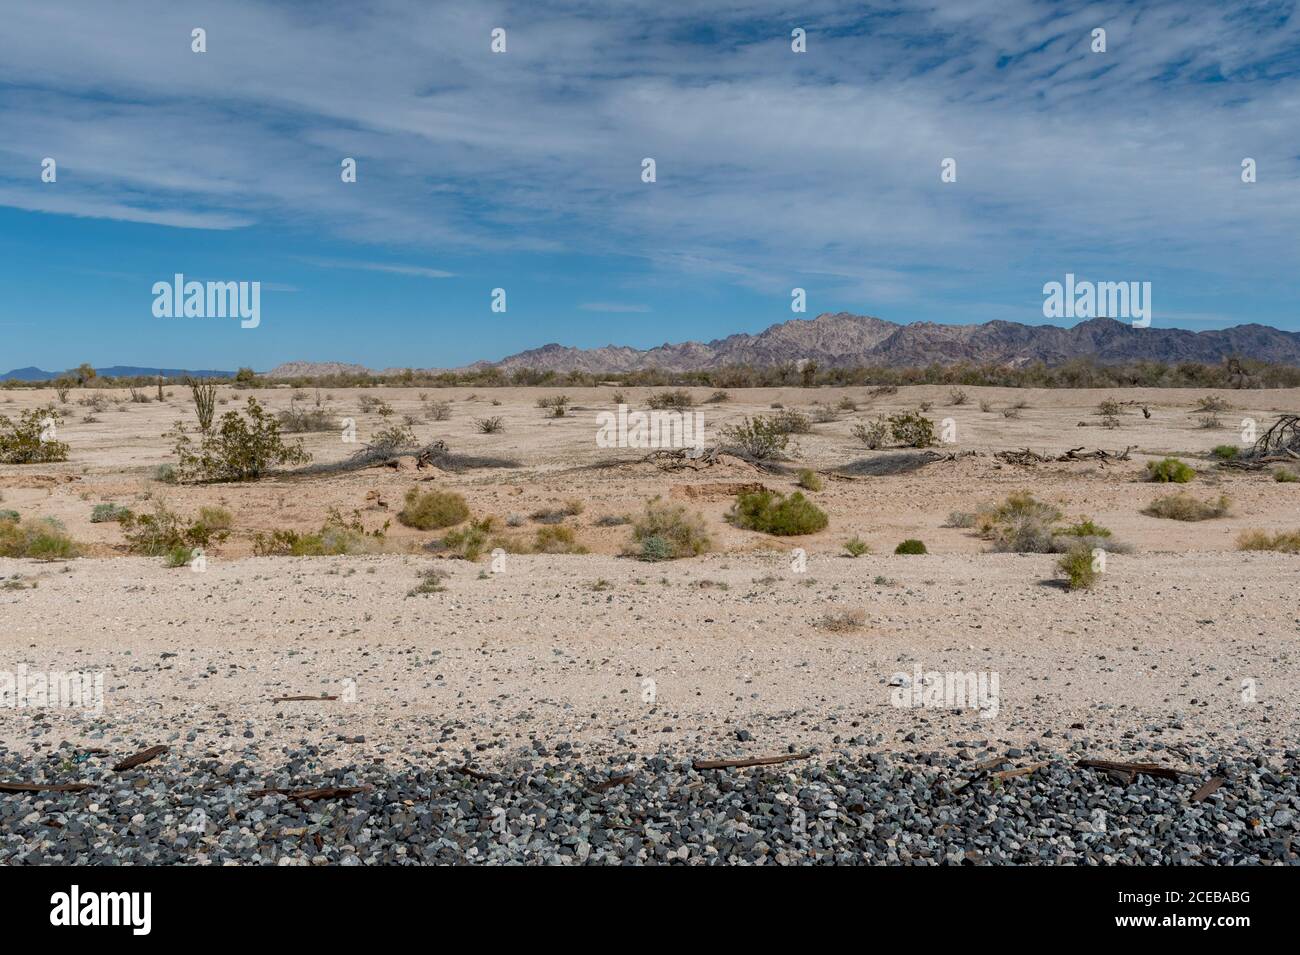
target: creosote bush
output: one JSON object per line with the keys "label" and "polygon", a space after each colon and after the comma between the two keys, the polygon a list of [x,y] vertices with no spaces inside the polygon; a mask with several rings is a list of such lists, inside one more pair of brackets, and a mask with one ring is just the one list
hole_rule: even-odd
{"label": "creosote bush", "polygon": [[794,536],[815,533],[825,528],[828,523],[827,515],[798,491],[788,496],[765,489],[740,494],[727,517],[736,526],[778,536]]}
{"label": "creosote bush", "polygon": [[197,445],[190,439],[182,422],[178,422],[171,433],[175,438],[175,453],[178,459],[175,472],[180,481],[236,481],[255,480],[277,465],[305,464],[312,458],[299,443],[285,444],[280,436],[279,425],[275,418],[266,412],[254,397],[248,396],[245,416],[235,411],[226,412],[215,429],[199,434]]}
{"label": "creosote bush", "polygon": [[624,551],[627,555],[650,561],[669,560],[697,556],[710,550],[713,544],[704,519],[700,514],[689,512],[683,505],[667,503],[656,497],[647,502],[643,514],[633,522],[631,543]]}
{"label": "creosote bush", "polygon": [[69,446],[54,439],[53,434],[62,419],[58,411],[51,405],[22,411],[17,422],[4,415],[0,415],[0,463],[11,464],[48,463],[68,460]]}
{"label": "creosote bush", "polygon": [[727,446],[737,449],[747,456],[761,460],[777,457],[785,451],[789,443],[789,433],[771,417],[756,415],[752,418],[746,416],[739,425],[722,426],[721,434]]}
{"label": "creosote bush", "polygon": [[1067,587],[1071,590],[1090,589],[1095,583],[1098,575],[1090,548],[1080,546],[1071,549],[1061,556],[1057,563],[1057,571],[1066,578]]}
{"label": "creosote bush", "polygon": [[883,447],[889,432],[889,426],[882,414],[875,421],[856,424],[849,430],[852,436],[870,450],[877,450]]}
{"label": "creosote bush", "polygon": [[113,522],[121,521],[132,513],[129,509],[113,503],[103,503],[94,505],[90,519],[92,523]]}
{"label": "creosote bush", "polygon": [[[169,509],[163,500],[154,498],[152,512],[137,515],[129,512],[118,518],[130,552],[146,556],[174,556],[183,551],[185,556],[184,563],[195,548],[205,549],[226,539],[232,524],[230,513],[220,508],[201,507],[198,517],[187,523],[177,514]],[[169,566],[180,566],[170,562]]]}
{"label": "creosote bush", "polygon": [[650,395],[647,399],[647,405],[654,410],[682,410],[691,408],[694,404],[689,392],[681,389],[663,392]]}
{"label": "creosote bush", "polygon": [[933,422],[920,414],[908,412],[889,416],[890,431],[894,439],[906,447],[923,448],[935,444]]}
{"label": "creosote bush", "polygon": [[894,553],[897,555],[919,555],[928,553],[926,546],[921,540],[915,539],[908,539],[899,543],[896,547]]}
{"label": "creosote bush", "polygon": [[416,488],[410,488],[405,497],[405,506],[397,515],[399,522],[406,526],[422,530],[433,530],[452,526],[467,520],[470,510],[463,496],[454,492],[430,491],[422,493]]}
{"label": "creosote bush", "polygon": [[1159,462],[1147,462],[1147,479],[1152,482],[1163,483],[1189,483],[1195,476],[1196,472],[1192,467],[1172,457],[1168,457]]}

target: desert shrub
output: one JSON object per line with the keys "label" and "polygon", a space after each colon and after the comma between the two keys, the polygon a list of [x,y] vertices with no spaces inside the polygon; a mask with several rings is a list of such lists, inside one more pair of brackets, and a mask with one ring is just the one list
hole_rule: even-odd
{"label": "desert shrub", "polygon": [[1057,529],[1057,533],[1064,536],[1093,539],[1110,538],[1113,533],[1107,528],[1097,524],[1088,517],[1071,524]]}
{"label": "desert shrub", "polygon": [[1300,474],[1285,468],[1280,468],[1272,474],[1275,482],[1280,483],[1293,483],[1300,482]]}
{"label": "desert shrub", "polygon": [[431,491],[422,493],[416,488],[410,488],[405,497],[405,505],[397,516],[399,522],[406,526],[422,530],[432,530],[453,526],[466,520],[469,516],[470,510],[463,496],[454,492]]}
{"label": "desert shrub", "polygon": [[1221,495],[1217,501],[1202,501],[1185,492],[1180,492],[1153,500],[1142,512],[1150,516],[1183,521],[1199,521],[1226,516],[1229,512],[1230,502],[1226,495]]}
{"label": "desert shrub", "polygon": [[935,444],[933,422],[920,414],[912,413],[902,413],[889,416],[891,434],[895,440],[908,447],[922,448]]}
{"label": "desert shrub", "polygon": [[0,509],[0,522],[16,522],[20,520],[20,516],[18,511],[11,509]]}
{"label": "desert shrub", "polygon": [[795,536],[814,533],[825,528],[828,523],[827,515],[798,491],[788,496],[764,489],[738,495],[736,501],[728,515],[728,519],[738,527],[779,536]]}
{"label": "desert shrub", "polygon": [[504,421],[502,417],[498,416],[476,419],[474,423],[477,431],[484,434],[496,434],[504,431]]}
{"label": "desert shrub", "polygon": [[443,585],[443,581],[450,577],[450,573],[440,568],[432,568],[421,572],[418,584],[407,593],[407,597],[424,596],[433,593],[445,592],[447,588]]}
{"label": "desert shrub", "polygon": [[281,440],[278,421],[264,410],[253,396],[247,398],[246,417],[235,411],[225,412],[216,430],[200,433],[197,446],[190,438],[181,422],[177,423],[172,433],[175,437],[176,473],[181,481],[232,481],[255,480],[275,465],[307,463],[311,459],[300,443],[286,444]]}
{"label": "desert shrub", "polygon": [[439,543],[440,549],[450,551],[454,556],[471,561],[477,560],[490,546],[490,535],[496,523],[490,516],[480,520],[471,521],[465,526],[445,535]]}
{"label": "desert shrub", "polygon": [[1098,404],[1096,414],[1103,417],[1110,416],[1118,416],[1122,414],[1122,407],[1116,399],[1108,398],[1102,401]]}
{"label": "desert shrub", "polygon": [[705,403],[713,404],[726,402],[730,400],[730,396],[728,392],[724,390],[717,390],[712,393],[706,401]]}
{"label": "desert shrub", "polygon": [[769,417],[756,414],[753,418],[745,417],[741,424],[724,426],[721,430],[722,437],[728,446],[739,450],[749,457],[762,460],[775,457],[784,452],[789,443],[789,435]]}
{"label": "desert shrub", "polygon": [[822,424],[834,422],[838,420],[838,415],[834,408],[823,405],[815,405],[811,413],[811,418],[813,422]]}
{"label": "desert shrub", "polygon": [[859,409],[857,403],[849,397],[845,396],[840,399],[836,406],[839,411],[846,412],[855,412]]}
{"label": "desert shrub", "polygon": [[266,535],[259,533],[254,538],[254,553],[259,556],[333,556],[373,552],[383,539],[388,525],[369,533],[364,529],[358,512],[354,511],[351,520],[346,519],[336,508],[329,508],[325,523],[318,532],[306,533],[281,529]]}
{"label": "desert shrub", "polygon": [[806,434],[812,431],[813,422],[808,415],[793,409],[783,409],[771,416],[772,426],[782,434]]}
{"label": "desert shrub", "polygon": [[532,520],[545,524],[558,524],[568,517],[576,516],[582,513],[584,509],[584,503],[575,499],[564,502],[563,506],[539,509],[529,514]]}
{"label": "desert shrub", "polygon": [[358,399],[360,408],[362,412],[370,412],[377,413],[385,417],[389,416],[393,413],[393,409],[382,399],[375,395],[363,394]]}
{"label": "desert shrub", "polygon": [[1086,518],[1065,526],[1055,526],[1063,515],[1056,506],[1036,500],[1028,491],[1012,493],[1001,504],[986,504],[976,513],[975,524],[982,536],[991,541],[994,552],[1017,553],[1064,553],[1077,548],[1104,547],[1111,551],[1123,553],[1132,550],[1128,545],[1112,540],[1110,530]]}
{"label": "desert shrub", "polygon": [[995,505],[986,505],[977,513],[977,521],[985,531],[988,525],[997,523],[1006,524],[1029,520],[1044,523],[1051,523],[1060,519],[1062,515],[1061,511],[1053,505],[1038,501],[1028,490],[1011,493],[1002,503]]}
{"label": "desert shrub", "polygon": [[922,401],[918,403],[918,408],[921,413],[928,413],[933,407],[933,402],[926,400],[928,401]]}
{"label": "desert shrub", "polygon": [[1212,455],[1222,460],[1233,460],[1238,456],[1240,449],[1235,445],[1225,444],[1214,447],[1211,452]]}
{"label": "desert shrub", "polygon": [[681,389],[663,392],[650,395],[647,399],[647,405],[653,410],[680,410],[692,408],[694,403],[689,393]]}
{"label": "desert shrub", "polygon": [[814,492],[820,492],[823,488],[823,481],[820,475],[811,469],[804,468],[798,472],[797,485],[802,488]]}
{"label": "desert shrub", "polygon": [[94,505],[90,519],[92,523],[111,522],[118,522],[132,513],[129,509],[112,503],[103,503]]}
{"label": "desert shrub", "polygon": [[1198,426],[1202,429],[1208,430],[1220,428],[1222,426],[1222,422],[1218,415],[1212,414],[1201,416],[1198,421]]}
{"label": "desert shrub", "polygon": [[159,464],[153,471],[153,479],[162,483],[171,484],[177,483],[177,476],[175,467],[170,464]]}
{"label": "desert shrub", "polygon": [[603,527],[621,526],[631,523],[631,519],[625,515],[604,515],[594,521],[594,526]]}
{"label": "desert shrub", "polygon": [[452,413],[452,408],[449,402],[440,400],[431,402],[428,406],[425,413],[427,418],[432,421],[441,421],[450,420]]}
{"label": "desert shrub", "polygon": [[956,388],[950,390],[949,395],[950,403],[958,406],[965,405],[969,400],[968,394],[962,389]]}
{"label": "desert shrub", "polygon": [[866,624],[866,612],[860,609],[845,609],[841,610],[830,611],[813,621],[815,626],[830,632],[850,632],[858,630]]}
{"label": "desert shrub", "polygon": [[946,521],[945,526],[953,528],[972,528],[976,525],[977,519],[977,515],[973,512],[954,511],[949,513]]}
{"label": "desert shrub", "polygon": [[658,561],[696,556],[711,549],[713,544],[704,519],[700,514],[688,512],[683,505],[666,503],[657,497],[647,502],[643,514],[632,524],[632,541],[625,553],[645,560]]}
{"label": "desert shrub", "polygon": [[856,535],[842,545],[844,550],[854,559],[870,552],[869,546]]}
{"label": "desert shrub", "polygon": [[281,430],[287,433],[324,432],[336,430],[338,424],[338,418],[334,413],[322,408],[299,408],[296,403],[291,403],[289,408],[278,413],[278,420]]}
{"label": "desert shrub", "polygon": [[1224,399],[1217,396],[1206,396],[1196,400],[1194,407],[1195,411],[1205,413],[1211,413],[1224,412],[1230,409],[1229,403]]}
{"label": "desert shrub", "polygon": [[46,518],[22,520],[16,517],[12,520],[0,520],[0,557],[15,558],[26,558],[47,561],[70,559],[79,555],[77,546],[66,533],[62,525],[54,518]]}
{"label": "desert shrub", "polygon": [[576,542],[573,529],[569,527],[556,525],[550,525],[537,528],[533,545],[533,550],[538,553],[549,554],[579,554],[586,553],[587,549]]}
{"label": "desert shrub", "polygon": [[129,512],[119,519],[129,551],[146,556],[166,556],[174,551],[184,550],[187,561],[193,548],[207,548],[226,539],[229,534],[231,519],[228,512],[220,508],[203,508],[197,518],[187,523],[160,499],[154,499],[152,512],[136,515]]}
{"label": "desert shrub", "polygon": [[0,463],[13,464],[44,463],[67,461],[69,445],[53,439],[52,433],[62,419],[60,414],[51,406],[24,410],[16,423],[5,415],[0,415]]}
{"label": "desert shrub", "polygon": [[1273,534],[1260,530],[1252,530],[1241,533],[1237,540],[1237,549],[1245,551],[1274,551],[1292,554],[1300,554],[1300,531],[1284,532]]}
{"label": "desert shrub", "polygon": [[149,403],[151,399],[148,395],[132,386],[128,389],[131,403]]}
{"label": "desert shrub", "polygon": [[390,454],[414,448],[418,445],[418,440],[414,433],[408,425],[394,425],[381,429],[375,433],[367,444],[371,454],[376,452]]}
{"label": "desert shrub", "polygon": [[856,424],[850,430],[851,435],[868,449],[873,450],[879,449],[883,446],[888,435],[888,425],[882,414],[876,421]]}
{"label": "desert shrub", "polygon": [[1187,483],[1191,481],[1196,473],[1192,467],[1172,457],[1168,457],[1159,462],[1147,462],[1147,480],[1162,483]]}
{"label": "desert shrub", "polygon": [[908,539],[899,543],[896,547],[894,553],[897,555],[916,555],[928,553],[926,546],[921,540],[913,539]]}
{"label": "desert shrub", "polygon": [[1089,589],[1095,584],[1098,574],[1094,566],[1093,557],[1089,548],[1081,546],[1071,549],[1062,555],[1056,565],[1058,573],[1065,577],[1068,589],[1072,590]]}

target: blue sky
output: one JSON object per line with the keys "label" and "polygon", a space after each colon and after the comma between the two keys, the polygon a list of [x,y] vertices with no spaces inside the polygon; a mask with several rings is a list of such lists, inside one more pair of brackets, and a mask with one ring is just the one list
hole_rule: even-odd
{"label": "blue sky", "polygon": [[[1007,0],[790,5],[763,0],[481,3],[126,0],[9,0],[0,16],[0,371],[32,364],[55,371],[79,363],[264,369],[284,360],[345,360],[377,367],[452,367],[554,342],[582,346],[712,339],[790,319],[790,288],[808,289],[808,314],[848,310],[901,322],[1042,321],[1042,285],[1072,272],[1084,279],[1152,281],[1155,325],[1205,329],[1254,322],[1300,331],[1300,16],[1291,2],[1056,3]],[[262,322],[255,330],[224,319],[155,319],[150,288],[178,272],[199,280],[262,282]],[[357,158],[358,182],[340,181],[342,158]],[[940,182],[940,160],[957,159],[957,182]],[[792,28],[807,30],[807,54],[790,51]],[[489,51],[492,28],[506,29],[507,53]],[[58,182],[41,182],[42,158],[57,159]],[[1241,183],[1242,158],[1257,160],[1258,182]],[[641,182],[642,158],[655,158],[658,182]],[[1090,51],[1093,28],[1107,29],[1107,52]],[[489,310],[494,287],[506,288],[508,311]],[[207,53],[191,52],[193,28],[207,30]]]}

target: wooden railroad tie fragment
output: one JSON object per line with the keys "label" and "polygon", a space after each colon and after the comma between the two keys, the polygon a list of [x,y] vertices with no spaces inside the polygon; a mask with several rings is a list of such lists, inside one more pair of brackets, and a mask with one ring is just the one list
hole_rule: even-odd
{"label": "wooden railroad tie fragment", "polygon": [[120,772],[130,769],[148,762],[167,752],[169,747],[162,745],[158,745],[144,750],[125,758],[117,763],[112,767],[114,771]]}
{"label": "wooden railroad tie fragment", "polygon": [[594,793],[603,793],[617,786],[629,783],[635,778],[632,773],[615,776],[595,784],[589,787],[590,791]]}
{"label": "wooden railroad tie fragment", "polygon": [[330,787],[294,789],[290,788],[270,788],[251,791],[249,795],[253,797],[259,797],[276,794],[283,795],[295,801],[318,800],[349,797],[369,790],[371,786],[359,787]]}
{"label": "wooden railroad tie fragment", "polygon": [[90,783],[66,783],[62,784],[48,783],[13,782],[0,782],[0,793],[23,793],[49,791],[54,792],[78,792],[93,788]]}
{"label": "wooden railroad tie fragment", "polygon": [[1176,769],[1151,763],[1132,763],[1087,758],[1077,761],[1076,766],[1082,768],[1092,768],[1123,776],[1127,776],[1129,781],[1138,774],[1144,774],[1154,777],[1170,779],[1177,781],[1183,773]]}
{"label": "wooden railroad tie fragment", "polygon": [[1216,791],[1227,781],[1226,778],[1216,776],[1209,779],[1204,783],[1194,792],[1190,798],[1191,802],[1201,802],[1207,798]]}
{"label": "wooden railroad tie fragment", "polygon": [[694,770],[741,768],[781,764],[789,761],[807,759],[811,757],[812,753],[788,754],[735,759],[709,760],[693,760],[693,766]]}

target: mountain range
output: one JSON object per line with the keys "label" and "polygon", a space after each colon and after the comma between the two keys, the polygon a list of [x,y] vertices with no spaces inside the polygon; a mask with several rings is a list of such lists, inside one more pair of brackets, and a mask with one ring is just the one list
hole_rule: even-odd
{"label": "mountain range", "polygon": [[[95,369],[98,375],[104,377],[150,377],[181,378],[187,376],[198,378],[211,377],[233,377],[234,372],[207,370],[164,369],[129,366],[108,366]],[[15,369],[0,375],[0,381],[9,380],[32,381],[49,381],[63,377],[75,377],[75,372],[62,371],[52,372],[29,366],[24,368]]]}
{"label": "mountain range", "polygon": [[[778,323],[756,334],[739,333],[704,343],[691,341],[643,349],[614,345],[586,349],[551,343],[492,362],[481,361],[457,370],[469,371],[495,368],[507,373],[523,369],[562,372],[575,370],[598,374],[645,370],[692,371],[739,365],[767,367],[812,360],[822,367],[886,366],[915,367],[963,363],[1017,366],[1040,362],[1052,367],[1080,357],[1105,365],[1139,361],[1219,363],[1233,357],[1300,366],[1300,334],[1257,324],[1195,332],[1178,328],[1137,327],[1109,318],[1095,318],[1067,327],[994,321],[976,325],[953,325],[924,322],[900,324],[869,316],[840,312]],[[351,363],[294,361],[281,364],[265,374],[277,378],[303,378],[342,374],[372,374],[366,367]],[[97,370],[102,376],[232,376],[232,372],[176,370],[114,366]],[[28,367],[0,375],[0,379],[48,380],[65,375]],[[396,375],[406,369],[389,368],[377,374]]]}

